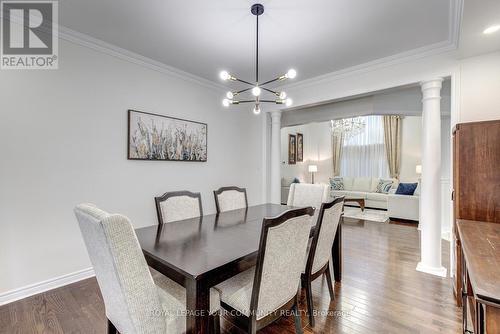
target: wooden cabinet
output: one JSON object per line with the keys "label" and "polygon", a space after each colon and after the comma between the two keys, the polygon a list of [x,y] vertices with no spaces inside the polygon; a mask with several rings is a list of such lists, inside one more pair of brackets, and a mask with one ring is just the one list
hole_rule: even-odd
{"label": "wooden cabinet", "polygon": [[[500,223],[500,120],[457,124],[453,132],[453,185],[454,221],[461,219],[496,223]],[[462,283],[460,278],[462,259],[461,243],[454,223],[455,249],[455,269],[454,290],[458,305],[461,305],[461,299]]]}
{"label": "wooden cabinet", "polygon": [[[500,120],[489,121],[457,124],[453,132],[453,186],[454,220],[461,219],[494,223],[500,223]],[[462,281],[460,275],[462,271],[462,255],[461,242],[454,223],[455,249],[455,266],[454,289],[457,302],[461,306]]]}

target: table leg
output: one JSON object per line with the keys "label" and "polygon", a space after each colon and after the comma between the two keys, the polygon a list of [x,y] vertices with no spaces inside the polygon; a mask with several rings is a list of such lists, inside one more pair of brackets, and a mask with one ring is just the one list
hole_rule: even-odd
{"label": "table leg", "polygon": [[187,295],[186,302],[186,307],[187,311],[186,318],[186,333],[195,334],[204,334],[209,332],[209,296],[210,298],[209,290],[210,288],[202,281],[190,280],[186,285],[186,291]]}
{"label": "table leg", "polygon": [[336,282],[341,282],[342,276],[342,228],[343,216],[342,216],[338,225],[332,249],[332,256],[334,276]]}
{"label": "table leg", "polygon": [[361,200],[359,204],[360,204],[360,207],[362,211],[363,213],[365,209],[365,201],[363,200]]}

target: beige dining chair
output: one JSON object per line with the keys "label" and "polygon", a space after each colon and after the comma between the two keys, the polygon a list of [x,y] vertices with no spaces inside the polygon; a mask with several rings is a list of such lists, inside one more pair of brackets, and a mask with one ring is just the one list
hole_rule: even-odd
{"label": "beige dining chair", "polygon": [[[122,215],[108,213],[91,204],[80,204],[74,210],[104,301],[106,314],[108,321],[108,333],[138,334],[183,333],[186,328],[186,291],[182,286],[162,275],[158,275],[154,281],[142,252],[134,230],[128,218]],[[216,333],[219,329],[219,315],[220,301],[218,292],[212,288],[210,295],[210,313],[211,325]]]}
{"label": "beige dining chair", "polygon": [[281,317],[287,311],[292,310],[295,318],[295,329],[297,333],[302,333],[301,319],[298,310],[298,300],[300,284],[300,278],[306,253],[310,230],[310,221],[314,211],[311,207],[288,210],[276,218],[264,218],[263,222],[256,267],[243,272],[215,286],[220,293],[221,305],[227,311],[227,317],[234,323],[249,333],[253,333]]}
{"label": "beige dining chair", "polygon": [[314,318],[311,282],[325,274],[331,299],[334,299],[334,292],[330,264],[331,253],[336,233],[342,214],[344,202],[344,197],[339,197],[329,202],[321,204],[319,211],[318,218],[314,234],[308,249],[308,253],[301,277],[301,283],[306,292],[306,299],[310,325],[315,326]]}
{"label": "beige dining chair", "polygon": [[188,219],[202,216],[203,214],[201,198],[201,194],[188,191],[176,191],[172,192],[167,192],[161,196],[155,198],[155,202],[159,224]]}
{"label": "beige dining chair", "polygon": [[222,212],[239,209],[246,208],[248,207],[247,194],[245,188],[241,188],[234,186],[228,186],[226,187],[222,187],[214,191],[214,195],[217,213]]}
{"label": "beige dining chair", "polygon": [[312,225],[316,225],[317,221],[319,210],[318,210],[322,203],[326,202],[330,197],[329,186],[324,184],[314,184],[298,183],[294,183],[290,185],[289,197],[288,195],[287,205],[297,207],[311,206],[316,209],[314,216],[312,220]]}

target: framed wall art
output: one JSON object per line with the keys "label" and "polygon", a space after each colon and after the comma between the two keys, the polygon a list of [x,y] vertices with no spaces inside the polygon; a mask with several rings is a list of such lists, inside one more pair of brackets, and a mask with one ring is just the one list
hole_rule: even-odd
{"label": "framed wall art", "polygon": [[297,133],[296,136],[297,136],[296,140],[297,142],[297,146],[296,161],[299,162],[303,162],[303,134],[299,133]]}
{"label": "framed wall art", "polygon": [[288,137],[288,163],[291,164],[296,164],[296,136],[291,134],[289,134]]}
{"label": "framed wall art", "polygon": [[128,160],[176,161],[207,162],[207,124],[199,122],[133,110],[128,110]]}

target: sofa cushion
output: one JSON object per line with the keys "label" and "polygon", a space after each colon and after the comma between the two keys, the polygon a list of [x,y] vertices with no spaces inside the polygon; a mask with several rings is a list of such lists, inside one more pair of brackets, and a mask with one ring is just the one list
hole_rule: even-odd
{"label": "sofa cushion", "polygon": [[391,179],[380,179],[375,192],[383,194],[385,194],[389,193],[389,192],[392,187],[394,183],[395,182]]}
{"label": "sofa cushion", "polygon": [[353,184],[354,178],[350,177],[344,177],[346,176],[342,177],[344,186],[345,191],[346,190],[353,190]]}
{"label": "sofa cushion", "polygon": [[403,195],[413,195],[416,189],[418,184],[416,183],[400,183],[397,189],[396,194]]}
{"label": "sofa cushion", "polygon": [[380,193],[367,193],[366,198],[368,199],[366,200],[379,201],[387,201],[387,197],[388,195]]}
{"label": "sofa cushion", "polygon": [[371,178],[370,192],[376,192],[377,188],[378,185],[380,180],[382,179],[378,178]]}
{"label": "sofa cushion", "polygon": [[361,177],[356,177],[358,178],[354,178],[354,180],[352,190],[356,191],[369,192],[370,192],[371,188],[371,178]]}
{"label": "sofa cushion", "polygon": [[334,178],[330,178],[330,186],[332,190],[344,190],[344,186],[343,179],[342,177],[332,177]]}

